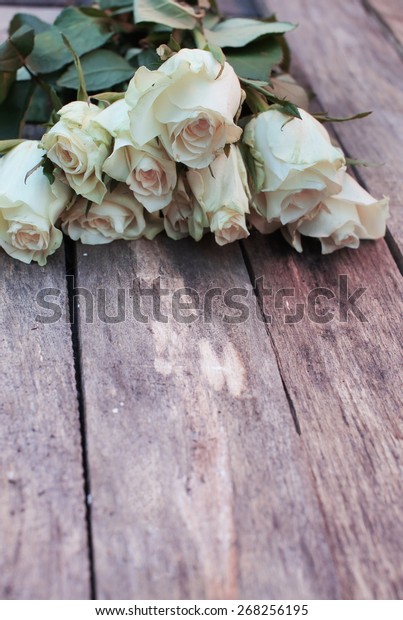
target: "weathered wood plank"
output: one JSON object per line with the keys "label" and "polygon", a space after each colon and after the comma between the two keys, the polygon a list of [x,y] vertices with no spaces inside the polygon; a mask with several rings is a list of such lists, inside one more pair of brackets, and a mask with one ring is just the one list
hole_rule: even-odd
{"label": "weathered wood plank", "polygon": [[[267,299],[267,312],[274,316],[270,330],[283,378],[300,423],[306,458],[311,467],[328,532],[340,582],[342,598],[401,598],[403,594],[403,525],[400,517],[403,509],[402,483],[403,473],[401,446],[403,435],[401,364],[401,346],[397,332],[400,276],[384,242],[363,244],[359,251],[342,251],[326,257],[320,255],[313,249],[301,257],[277,238],[267,239],[255,235],[244,243],[255,276],[265,275],[266,284],[275,291],[286,288],[296,292],[293,298],[278,298],[279,310],[275,311],[272,297]],[[369,322],[361,322],[349,311],[348,323],[341,321],[338,313],[348,309],[339,284],[341,274],[348,274],[349,296],[359,287],[368,288],[356,303]],[[304,307],[304,316],[298,323],[284,324],[284,315],[298,312]],[[318,315],[334,312],[334,320],[322,319]],[[314,288],[319,296],[315,302],[308,295]]]}
{"label": "weathered wood plank", "polygon": [[254,0],[261,14],[268,14],[275,10],[279,18],[299,23],[299,27],[287,36],[293,50],[294,66],[299,74],[304,73],[326,111],[334,115],[345,116],[366,110],[373,110],[373,114],[365,119],[337,125],[335,129],[338,137],[351,157],[385,165],[359,169],[360,176],[372,192],[379,197],[385,194],[390,196],[392,216],[389,222],[390,230],[401,251],[403,244],[403,185],[401,181],[401,163],[403,159],[403,142],[397,129],[403,125],[403,62],[394,46],[385,39],[381,27],[366,11],[359,0],[348,2],[336,0],[328,4],[325,11],[321,0],[298,0],[288,3],[277,0]]}
{"label": "weathered wood plank", "polygon": [[[257,318],[250,292],[247,301],[251,316],[242,324],[225,323],[222,316],[229,313],[223,301],[224,292],[233,287],[251,288],[238,244],[220,249],[213,240],[175,242],[163,238],[150,242],[115,243],[108,247],[78,246],[78,286],[86,288],[94,297],[98,291],[102,315],[106,291],[107,315],[116,315],[118,287],[126,292],[126,321],[113,324],[104,323],[100,315],[89,324],[87,302],[80,298],[80,332],[90,475],[93,500],[93,535],[98,597],[103,598],[318,598],[339,596],[339,587],[321,513],[300,437],[296,432],[271,346],[263,323]],[[187,325],[174,320],[169,310],[174,290],[187,286],[196,290],[202,301],[210,288],[222,288],[221,298],[215,299],[210,323],[208,306],[203,318]],[[166,324],[151,318],[146,324],[133,320],[131,306],[138,301],[138,281],[148,288],[159,275],[162,287],[170,290],[161,305],[170,320]],[[142,302],[144,314],[150,314],[151,299]]]}
{"label": "weathered wood plank", "polygon": [[[342,598],[401,598],[403,590],[402,567],[401,563],[403,531],[399,518],[403,505],[401,494],[402,466],[399,449],[402,436],[402,407],[399,374],[401,352],[396,334],[399,275],[384,242],[362,244],[360,251],[342,251],[326,258],[312,250],[300,257],[277,238],[266,240],[256,235],[245,243],[252,273],[266,276],[267,287],[295,289],[295,298],[281,304],[292,314],[299,303],[305,306],[305,318],[299,322],[284,326],[284,309],[276,314],[270,330],[284,381],[301,425],[307,460],[311,465],[339,576]],[[336,133],[350,153],[369,159],[385,159],[388,165],[380,169],[360,169],[361,174],[373,194],[390,193],[396,207],[401,199],[399,164],[400,143],[395,138],[394,122],[399,123],[402,111],[401,67],[399,58],[383,37],[379,28],[357,3],[332,2],[324,12],[319,2],[296,1],[289,5],[273,0],[268,10],[266,2],[256,2],[267,15],[274,8],[280,18],[301,23],[298,30],[289,36],[294,56],[294,68],[314,89],[324,107],[332,113],[344,115],[369,107],[376,111],[371,120],[337,126]],[[313,322],[306,314],[309,291],[320,286],[336,292],[332,302],[323,297],[317,300],[316,312],[339,311],[341,294],[337,287],[341,274],[347,274],[352,290],[361,285],[368,288],[358,304],[370,322],[361,323],[351,315],[348,324],[335,319],[327,323]],[[331,71],[330,67],[339,67],[342,52],[345,71]],[[399,239],[399,222],[394,217],[392,229]],[[311,305],[311,318],[315,307]]]}
{"label": "weathered wood plank", "polygon": [[393,35],[398,43],[403,47],[403,8],[401,2],[398,0],[363,0],[365,6],[368,10],[373,12],[387,27]]}
{"label": "weathered wood plank", "polygon": [[1,329],[0,384],[1,401],[0,413],[0,598],[41,599],[85,598],[89,597],[89,577],[79,421],[70,330],[65,315],[55,324],[43,324],[37,318],[38,313],[44,316],[50,313],[37,305],[36,296],[41,289],[49,287],[61,289],[63,301],[65,294],[63,251],[50,259],[46,268],[25,265],[11,259],[1,251],[0,258],[1,267],[0,294],[2,300],[0,313]]}

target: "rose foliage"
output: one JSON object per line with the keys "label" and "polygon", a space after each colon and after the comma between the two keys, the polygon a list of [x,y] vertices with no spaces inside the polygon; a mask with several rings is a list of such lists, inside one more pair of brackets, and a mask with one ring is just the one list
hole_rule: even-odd
{"label": "rose foliage", "polygon": [[[333,142],[323,124],[327,116],[309,114],[307,93],[288,74],[289,51],[284,36],[294,25],[280,21],[222,17],[215,3],[202,0],[188,3],[171,0],[128,0],[99,0],[98,5],[63,9],[52,26],[24,12],[14,16],[9,27],[9,38],[0,48],[0,245],[8,254],[24,262],[36,261],[42,266],[62,243],[63,233],[86,244],[105,244],[117,240],[152,239],[163,231],[175,241],[190,235],[197,242],[209,231],[220,246],[248,237],[253,227],[264,234],[279,230],[297,251],[302,251],[303,236],[318,239],[324,254],[343,247],[357,248],[361,240],[383,237],[388,213],[388,198],[378,200],[369,195],[348,172],[343,150]],[[28,127],[43,127],[38,140],[24,140]]]}

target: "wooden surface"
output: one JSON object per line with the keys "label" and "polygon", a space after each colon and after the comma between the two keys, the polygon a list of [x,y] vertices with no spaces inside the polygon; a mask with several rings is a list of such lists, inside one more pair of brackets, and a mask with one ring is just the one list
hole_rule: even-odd
{"label": "wooden surface", "polygon": [[403,17],[399,0],[364,0],[366,8],[382,23],[383,23],[393,36],[396,42],[402,46],[403,46]]}
{"label": "wooden surface", "polygon": [[[402,61],[393,24],[403,21],[403,9],[389,1],[390,28],[365,4],[335,0],[324,9],[320,0],[271,1],[255,7],[267,16],[272,8],[280,18],[302,23],[290,36],[295,73],[316,90],[319,106],[333,114],[345,115],[367,108],[376,112],[368,119],[334,127],[340,141],[353,157],[386,162],[382,168],[359,168],[360,177],[375,195],[390,194],[394,213],[387,242],[363,243],[360,249],[322,257],[314,244],[300,257],[278,237],[254,235],[244,243],[220,248],[208,237],[198,244],[164,239],[91,247],[70,243],[65,249],[68,273],[75,273],[75,286],[106,302],[107,316],[115,315],[119,288],[126,298],[126,320],[113,323],[99,317],[89,323],[84,296],[75,299],[75,323],[70,330],[66,289],[63,251],[51,259],[45,269],[17,264],[1,253],[3,344],[1,366],[3,404],[0,432],[0,548],[0,595],[4,598],[224,598],[401,598],[403,594],[403,545],[401,351],[399,336],[400,275],[398,271],[402,196]],[[210,320],[181,323],[172,318],[173,291],[190,286],[203,298],[210,288],[247,290],[248,321],[239,323],[224,320],[223,296],[213,301]],[[168,292],[161,307],[170,320],[142,323],[132,318],[133,299],[158,276]],[[64,318],[53,326],[35,323],[37,291],[46,286],[61,288]],[[348,289],[367,288],[356,303],[368,321],[360,322],[350,309],[345,322],[340,276],[348,277]],[[294,299],[279,293],[277,307],[255,279],[264,276],[266,288],[296,290]],[[336,298],[308,302],[310,290],[322,286],[334,292]],[[298,323],[286,323],[285,315],[294,314],[297,304],[304,304],[304,315]],[[225,1],[225,10],[238,14],[246,10],[245,4]],[[320,313],[335,312],[333,321],[321,322]],[[143,312],[151,314],[151,300],[144,299]],[[272,315],[272,322],[262,321],[262,311]]]}
{"label": "wooden surface", "polygon": [[[203,297],[208,289],[239,287],[251,292],[250,280],[238,245],[219,248],[211,238],[197,245],[187,240],[180,242],[162,239],[155,242],[117,243],[105,254],[100,247],[89,248],[86,257],[78,250],[78,284],[93,293],[114,283],[129,291],[135,273],[144,288],[160,275],[168,294],[162,311],[169,317],[168,323],[153,322],[142,324],[129,320],[113,326],[97,321],[92,325],[80,322],[93,510],[94,553],[100,598],[125,597],[129,591],[131,598],[188,598],[287,597],[291,590],[296,597],[337,596],[337,584],[324,522],[309,469],[304,461],[301,439],[296,432],[272,347],[253,299],[249,296],[250,319],[244,324],[230,324],[222,319],[228,312],[218,300],[214,304],[211,324],[200,321],[182,325],[173,319],[170,302],[173,291],[190,285]],[[107,306],[107,315],[115,314],[116,293]],[[144,303],[143,314],[152,310]]]}
{"label": "wooden surface", "polygon": [[58,287],[66,298],[63,255],[59,255],[46,269],[34,265],[31,269],[1,253],[1,293],[0,419],[0,589],[0,598],[87,598],[90,592],[81,439],[70,327],[65,314],[57,324],[45,325],[36,320],[38,309],[34,300],[40,288]]}

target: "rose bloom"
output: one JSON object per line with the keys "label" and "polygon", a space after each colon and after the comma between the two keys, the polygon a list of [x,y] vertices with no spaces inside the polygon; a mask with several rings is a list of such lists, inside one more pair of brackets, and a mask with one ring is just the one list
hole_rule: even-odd
{"label": "rose bloom", "polygon": [[106,187],[102,180],[102,166],[110,152],[112,144],[112,138],[108,132],[95,121],[101,110],[95,105],[79,101],[75,101],[66,105],[58,112],[60,119],[42,138],[41,145],[47,152],[48,158],[64,172],[67,182],[76,193],[94,202],[101,203],[106,191]]}
{"label": "rose bloom", "polygon": [[327,254],[343,247],[358,248],[361,239],[377,239],[384,236],[386,228],[386,220],[389,214],[388,203],[388,197],[378,201],[356,182],[354,178],[347,174],[345,174],[342,191],[337,195],[325,198],[311,215],[304,216],[295,222],[284,227],[282,231],[286,239],[297,251],[302,252],[301,235],[318,238],[322,246],[322,253]]}
{"label": "rose bloom", "polygon": [[115,138],[113,152],[106,160],[102,169],[112,178],[120,182],[124,182],[130,187],[138,201],[142,203],[149,212],[155,212],[167,206],[172,198],[172,194],[177,182],[176,165],[168,156],[165,150],[156,139],[142,146],[136,145],[132,140],[129,129],[128,107],[124,99],[113,103],[100,113],[96,120]]}
{"label": "rose bloom", "polygon": [[341,149],[333,146],[326,130],[315,118],[300,108],[301,119],[289,117],[277,107],[273,106],[250,121],[245,129],[243,140],[250,150],[255,180],[255,192],[253,200],[256,211],[270,224],[269,230],[272,231],[284,224],[295,221],[315,208],[323,198],[337,193],[341,190],[343,177],[345,170],[345,159]]}
{"label": "rose bloom", "polygon": [[209,165],[222,150],[225,144],[236,142],[243,132],[234,122],[234,118],[243,100],[244,95],[238,78],[231,66],[227,63],[222,67],[210,52],[197,49],[182,49],[163,63],[158,70],[151,71],[144,67],[138,69],[130,83],[126,95],[126,101],[129,107],[130,129],[133,141],[142,146],[158,136],[171,158],[194,168],[203,168]]}
{"label": "rose bloom", "polygon": [[101,204],[93,203],[88,207],[88,201],[82,197],[78,199],[72,207],[64,212],[62,216],[62,229],[72,240],[81,240],[82,243],[91,245],[106,244],[118,239],[133,240],[142,237],[153,239],[163,228],[163,220],[157,215],[147,213],[141,204],[137,201],[128,187],[120,183],[113,191],[108,191]]}
{"label": "rose bloom", "polygon": [[245,166],[239,148],[232,144],[228,156],[223,152],[209,167],[199,170],[189,170],[186,176],[194,196],[207,217],[211,231],[215,234],[216,241],[220,246],[248,236],[249,233],[244,215],[249,212],[249,201],[250,197]]}
{"label": "rose bloom", "polygon": [[124,182],[129,186],[137,200],[151,213],[160,210],[169,204],[172,198],[172,194],[177,182],[176,164],[166,156],[165,151],[158,144],[156,140],[140,148],[135,146],[130,139],[121,137],[116,139],[113,152],[105,162],[102,169],[112,178]]}
{"label": "rose bloom", "polygon": [[39,141],[25,141],[14,148],[0,159],[0,245],[11,256],[25,263],[36,261],[42,266],[46,264],[47,257],[55,252],[60,246],[62,242],[62,233],[54,225],[70,199],[72,193],[69,187],[56,179],[51,185],[40,167],[28,175],[30,171],[36,167],[45,153],[38,148]]}
{"label": "rose bloom", "polygon": [[178,184],[173,196],[171,203],[163,210],[164,218],[164,227],[167,234],[172,239],[177,240],[189,236],[198,241],[202,238],[204,231],[209,225],[207,217],[191,192],[186,190],[184,178],[185,174],[178,178]]}

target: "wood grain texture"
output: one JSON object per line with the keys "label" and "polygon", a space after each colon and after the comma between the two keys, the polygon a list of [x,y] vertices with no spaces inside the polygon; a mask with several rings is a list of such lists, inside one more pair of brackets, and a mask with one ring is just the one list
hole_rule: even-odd
{"label": "wood grain texture", "polygon": [[364,5],[368,10],[373,12],[387,27],[393,35],[397,43],[403,46],[403,10],[402,3],[398,0],[363,0]]}
{"label": "wood grain texture", "polygon": [[403,245],[403,186],[402,179],[403,145],[399,128],[403,126],[403,61],[395,47],[385,38],[383,30],[378,23],[365,9],[359,0],[353,0],[347,3],[342,0],[336,0],[328,4],[325,11],[321,0],[295,0],[291,3],[280,0],[253,0],[261,14],[270,14],[274,9],[279,19],[288,20],[299,24],[298,28],[287,37],[293,52],[293,64],[290,71],[299,75],[303,74],[317,95],[322,106],[333,116],[347,116],[361,111],[372,110],[374,114],[362,120],[339,124],[334,130],[350,157],[383,164],[377,167],[359,168],[360,177],[375,196],[380,197],[385,194],[391,197],[391,218],[388,225],[401,252]]}
{"label": "wood grain texture", "polygon": [[[363,244],[358,251],[341,251],[329,256],[321,256],[315,248],[300,256],[277,237],[266,239],[256,234],[245,243],[252,270],[257,277],[264,275],[268,286],[276,290],[287,288],[295,291],[295,298],[278,298],[279,310],[273,310],[273,298],[266,298],[266,311],[274,316],[270,331],[283,379],[300,422],[305,456],[311,467],[337,570],[342,598],[401,598],[403,594],[403,524],[401,518],[403,507],[402,485],[403,477],[402,445],[403,421],[401,362],[402,358],[399,305],[402,290],[400,277],[383,241]],[[367,289],[356,304],[368,320],[362,323],[349,311],[348,322],[340,321],[339,312],[347,308],[337,282],[341,274],[348,274],[350,295],[360,286]],[[285,314],[295,314],[298,303],[305,306],[305,318],[294,324],[285,324]],[[334,292],[334,298],[319,297],[308,306],[309,292],[320,287]],[[333,320],[324,322],[313,315],[335,313]]]}
{"label": "wood grain texture", "polygon": [[45,325],[36,320],[38,312],[43,315],[50,314],[36,305],[36,294],[44,287],[56,287],[63,291],[65,286],[63,252],[51,258],[46,268],[25,265],[6,256],[2,251],[0,257],[1,268],[0,295],[2,300],[0,314],[1,330],[0,383],[0,591],[0,599],[38,599],[87,598],[89,594],[89,584],[79,422],[69,325],[63,317],[57,324]]}
{"label": "wood grain texture", "polygon": [[[108,325],[97,318],[92,325],[85,322],[87,311],[84,298],[80,299],[80,332],[90,474],[93,499],[93,535],[98,597],[103,598],[159,599],[164,598],[331,598],[339,596],[337,576],[310,470],[306,465],[301,440],[296,432],[265,326],[257,317],[251,292],[247,300],[251,317],[242,324],[225,323],[222,315],[229,314],[222,299],[215,299],[211,322],[196,321],[187,325],[174,321],[169,311],[173,290],[192,286],[202,298],[209,288],[242,287],[250,292],[249,279],[237,244],[220,249],[213,240],[175,242],[163,238],[150,242],[115,243],[108,247],[79,247],[77,285],[95,293],[107,289],[107,314],[117,314],[117,288],[129,290],[135,277],[143,279],[143,286],[151,286],[153,279],[161,275],[162,285],[170,291],[162,310],[170,317],[168,324],[152,320],[144,324],[131,319],[131,305],[138,297],[137,284],[128,300],[126,321]],[[150,313],[150,301],[143,306],[143,313]]]}

